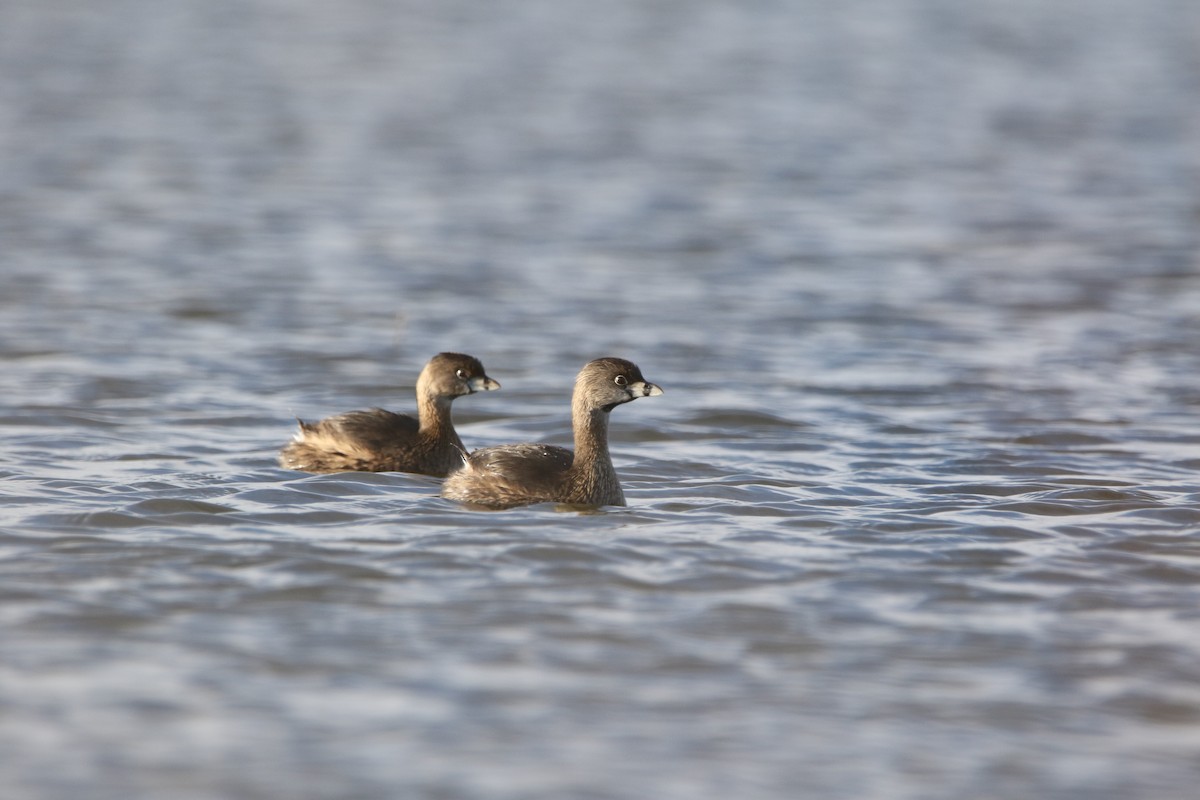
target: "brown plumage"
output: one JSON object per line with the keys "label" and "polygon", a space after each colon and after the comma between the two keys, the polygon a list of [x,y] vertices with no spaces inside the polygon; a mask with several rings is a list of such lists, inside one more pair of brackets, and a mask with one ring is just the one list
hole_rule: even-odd
{"label": "brown plumage", "polygon": [[467,456],[463,468],[451,474],[443,485],[442,496],[468,505],[499,509],[544,502],[552,502],[582,506],[625,505],[625,499],[609,453],[607,437],[609,413],[615,406],[643,397],[663,394],[661,388],[646,381],[635,364],[619,358],[600,358],[586,364],[577,377],[572,399],[572,417],[575,451],[544,444],[520,444],[483,448]]}
{"label": "brown plumage", "polygon": [[439,353],[428,362],[420,374],[416,387],[418,418],[378,409],[347,412],[312,423],[302,421],[294,440],[282,449],[279,460],[282,467],[311,472],[370,471],[398,471],[443,476],[462,465],[464,448],[451,419],[451,402],[458,396],[500,388],[500,384],[487,376],[481,363],[471,356],[454,353]]}

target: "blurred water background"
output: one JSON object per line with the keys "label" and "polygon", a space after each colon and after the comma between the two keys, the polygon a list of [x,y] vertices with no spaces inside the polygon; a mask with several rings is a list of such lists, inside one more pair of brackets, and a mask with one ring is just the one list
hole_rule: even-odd
{"label": "blurred water background", "polygon": [[[1175,800],[1193,795],[1200,773],[1200,6],[1190,0],[632,1],[312,0],[9,0],[0,6],[0,792],[8,800],[364,798],[662,800],[790,798]],[[408,411],[419,367],[440,349],[476,354],[505,389],[456,403],[459,430],[469,447],[531,439],[567,443],[570,381],[584,360],[608,354],[631,358],[667,393],[614,411],[611,440],[630,506],[586,515],[541,508],[472,513],[437,499],[437,480],[398,474],[301,475],[274,465],[294,419],[377,405]]]}

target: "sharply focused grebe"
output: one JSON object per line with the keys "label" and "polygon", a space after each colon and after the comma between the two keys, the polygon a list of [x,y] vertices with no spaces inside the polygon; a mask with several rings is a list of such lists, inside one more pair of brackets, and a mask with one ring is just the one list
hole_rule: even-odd
{"label": "sharply focused grebe", "polygon": [[311,472],[370,471],[397,471],[443,476],[462,465],[464,448],[451,419],[451,404],[456,397],[500,388],[500,384],[487,376],[480,361],[468,355],[440,352],[428,362],[421,372],[416,385],[418,418],[378,409],[347,412],[312,423],[299,421],[300,428],[292,442],[282,449],[279,460],[282,467]]}
{"label": "sharply focused grebe", "polygon": [[442,497],[471,505],[498,509],[543,502],[552,502],[583,506],[625,505],[623,493],[609,453],[607,437],[609,414],[614,407],[638,398],[663,394],[661,388],[646,381],[635,364],[619,358],[600,358],[587,363],[577,376],[572,401],[572,418],[575,450],[540,444],[520,444],[483,448],[466,457],[463,468],[451,473],[442,487]]}

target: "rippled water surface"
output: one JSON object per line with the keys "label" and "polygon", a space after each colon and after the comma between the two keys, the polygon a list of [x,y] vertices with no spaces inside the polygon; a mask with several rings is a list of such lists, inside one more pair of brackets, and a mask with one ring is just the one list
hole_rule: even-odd
{"label": "rippled water surface", "polygon": [[[369,798],[671,800],[786,798],[1185,798],[1200,780],[1200,149],[1200,6],[1181,0],[1025,0],[988,6],[937,0],[825,2],[149,2],[63,3],[9,2],[0,39],[0,655],[0,785],[6,798]],[[275,466],[294,419],[371,406],[410,410],[416,372],[439,349],[474,353],[505,388],[457,401],[456,420],[469,447],[525,440],[569,441],[569,383],[584,360],[608,354],[632,358],[666,393],[615,410],[611,441],[630,507],[583,514],[546,507],[480,514],[439,500],[436,479],[398,474],[303,475]]]}

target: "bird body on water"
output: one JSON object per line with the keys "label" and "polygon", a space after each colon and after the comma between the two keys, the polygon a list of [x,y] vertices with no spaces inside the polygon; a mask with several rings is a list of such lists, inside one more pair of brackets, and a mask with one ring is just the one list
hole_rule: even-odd
{"label": "bird body on water", "polygon": [[500,388],[500,384],[487,376],[482,364],[475,357],[454,353],[438,353],[426,364],[416,382],[418,418],[377,408],[347,412],[311,423],[301,420],[294,440],[282,449],[279,460],[282,467],[311,472],[372,471],[399,471],[443,477],[461,465],[465,448],[452,422],[451,405],[456,397]]}
{"label": "bird body on water", "polygon": [[466,457],[461,468],[450,475],[443,486],[442,496],[472,506],[499,509],[544,502],[584,506],[625,505],[625,499],[611,459],[608,444],[608,423],[612,409],[635,398],[662,395],[662,388],[646,381],[636,365],[623,359],[607,357],[594,360],[585,365],[577,377],[572,399],[574,451],[546,444],[517,444],[483,448]]}

